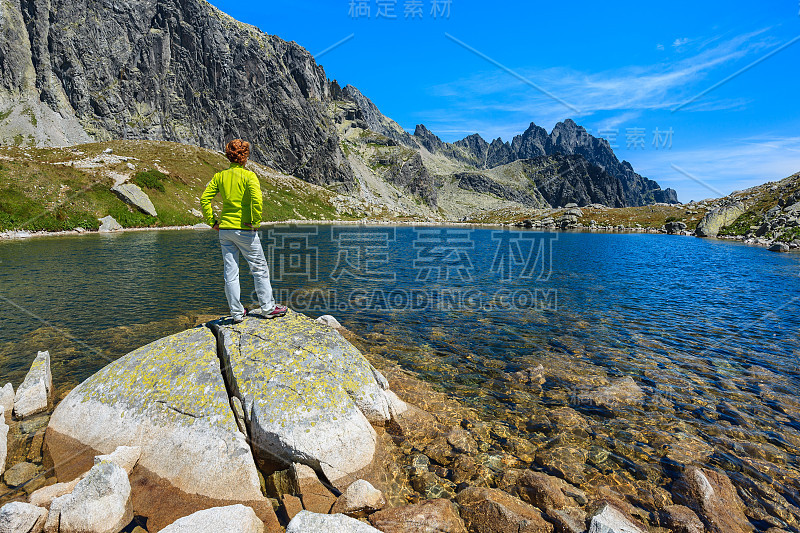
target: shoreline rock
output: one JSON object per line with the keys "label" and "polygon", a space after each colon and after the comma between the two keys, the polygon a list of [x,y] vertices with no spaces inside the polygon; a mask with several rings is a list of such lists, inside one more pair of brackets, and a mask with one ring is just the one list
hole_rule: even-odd
{"label": "shoreline rock", "polygon": [[18,387],[14,399],[14,416],[21,419],[46,411],[51,404],[53,391],[52,382],[52,376],[50,368],[50,355],[48,351],[40,351],[34,360],[22,384]]}

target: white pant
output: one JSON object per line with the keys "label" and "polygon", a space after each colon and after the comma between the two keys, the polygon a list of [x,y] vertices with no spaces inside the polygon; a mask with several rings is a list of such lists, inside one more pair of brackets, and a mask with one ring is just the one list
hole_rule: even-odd
{"label": "white pant", "polygon": [[221,246],[224,264],[225,291],[231,313],[234,318],[240,318],[244,315],[245,310],[240,300],[239,267],[239,253],[241,252],[249,265],[261,309],[268,312],[274,309],[275,303],[271,286],[268,266],[257,231],[237,230],[223,230],[219,230],[219,238]]}

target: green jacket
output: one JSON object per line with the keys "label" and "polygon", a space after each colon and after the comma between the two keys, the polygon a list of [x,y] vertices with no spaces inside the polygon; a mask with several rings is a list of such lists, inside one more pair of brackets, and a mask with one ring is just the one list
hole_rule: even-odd
{"label": "green jacket", "polygon": [[[216,173],[207,186],[201,198],[201,206],[206,223],[212,226],[219,222],[219,229],[249,229],[245,224],[251,224],[253,229],[257,229],[261,225],[262,207],[262,195],[258,179],[254,173],[245,169],[240,164],[232,163],[229,169]],[[220,220],[214,218],[211,201],[221,191],[223,202],[223,207]]]}

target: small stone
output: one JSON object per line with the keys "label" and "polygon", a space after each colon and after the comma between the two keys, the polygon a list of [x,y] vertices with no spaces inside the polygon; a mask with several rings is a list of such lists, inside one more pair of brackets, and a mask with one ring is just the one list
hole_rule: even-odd
{"label": "small stone", "polygon": [[23,502],[11,502],[0,508],[0,532],[5,533],[39,533],[43,530],[48,514],[48,510]]}
{"label": "small stone", "polygon": [[23,485],[31,480],[39,474],[39,468],[33,464],[28,462],[24,462],[15,465],[4,472],[4,481],[9,487],[16,488]]}
{"label": "small stone", "polygon": [[386,505],[386,501],[383,496],[382,492],[376,489],[368,482],[364,480],[357,480],[349,486],[336,501],[331,510],[332,515],[339,513],[358,518],[382,509]]}
{"label": "small stone", "polygon": [[567,500],[562,491],[561,486],[564,481],[541,472],[534,472],[527,469],[517,481],[517,492],[522,500],[541,509],[561,509],[567,506]]}
{"label": "small stone", "polygon": [[348,533],[380,533],[380,531],[363,522],[342,514],[320,514],[307,511],[302,511],[295,516],[287,526],[286,533],[321,533],[325,532]]}
{"label": "small stone", "polygon": [[199,511],[177,520],[160,531],[163,533],[263,533],[264,525],[258,518],[252,508],[239,504],[228,506],[211,508]]}
{"label": "small stone", "polygon": [[337,330],[342,328],[342,326],[334,316],[330,315],[322,315],[316,319],[316,322],[320,323]]}

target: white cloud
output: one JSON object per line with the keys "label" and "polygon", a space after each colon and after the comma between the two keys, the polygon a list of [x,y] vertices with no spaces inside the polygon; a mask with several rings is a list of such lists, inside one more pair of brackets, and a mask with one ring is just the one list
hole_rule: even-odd
{"label": "white cloud", "polygon": [[656,49],[660,51],[664,51],[665,50],[665,46],[664,45],[659,43],[659,44],[656,45]]}
{"label": "white cloud", "polygon": [[[428,125],[436,125],[440,131],[469,129],[465,125],[484,121],[487,115],[493,115],[493,124],[487,129],[476,130],[485,135],[493,135],[498,131],[513,131],[508,123],[520,123],[520,116],[546,127],[567,117],[584,118],[599,112],[628,112],[671,109],[697,94],[711,82],[707,80],[713,71],[773,46],[775,41],[763,35],[767,28],[757,31],[725,39],[717,37],[692,43],[695,53],[671,62],[665,60],[649,65],[635,65],[599,72],[587,72],[561,67],[533,70],[517,70],[518,74],[578,109],[578,113],[548,96],[536,88],[499,69],[477,72],[468,77],[432,87],[433,93],[448,100],[448,108],[439,110],[420,110],[415,114]],[[683,111],[705,111],[742,108],[747,102],[743,99],[715,99],[712,93],[686,107]]]}
{"label": "white cloud", "polygon": [[672,43],[672,47],[677,49],[681,48],[690,42],[690,38],[678,38]]}

